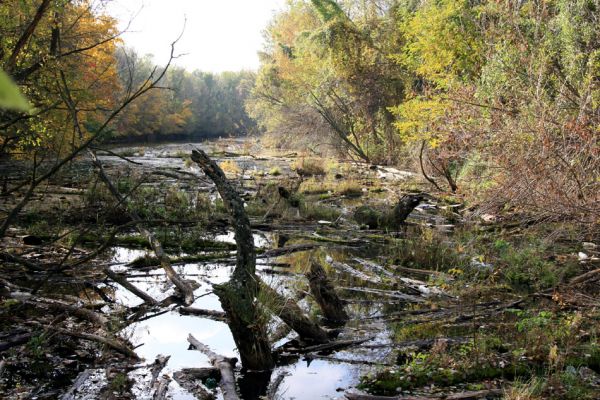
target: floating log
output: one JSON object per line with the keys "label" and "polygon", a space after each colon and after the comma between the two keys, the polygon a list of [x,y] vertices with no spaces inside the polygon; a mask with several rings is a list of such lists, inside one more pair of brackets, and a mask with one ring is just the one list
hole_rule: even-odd
{"label": "floating log", "polygon": [[205,354],[209,359],[212,365],[220,371],[221,377],[219,383],[223,396],[223,400],[240,400],[236,390],[235,376],[234,375],[233,369],[237,360],[234,358],[228,358],[213,352],[210,348],[197,340],[190,334],[187,340],[195,349]]}

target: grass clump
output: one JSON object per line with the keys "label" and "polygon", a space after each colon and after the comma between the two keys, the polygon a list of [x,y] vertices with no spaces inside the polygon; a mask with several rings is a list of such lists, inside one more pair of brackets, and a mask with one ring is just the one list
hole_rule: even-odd
{"label": "grass clump", "polygon": [[242,171],[241,167],[234,161],[232,160],[224,160],[219,163],[219,167],[223,170],[223,172],[229,175],[237,175],[241,173]]}
{"label": "grass clump", "polygon": [[303,158],[293,162],[295,163],[291,166],[292,170],[296,171],[299,175],[304,177],[325,176],[326,174],[325,164],[322,159],[314,158]]}

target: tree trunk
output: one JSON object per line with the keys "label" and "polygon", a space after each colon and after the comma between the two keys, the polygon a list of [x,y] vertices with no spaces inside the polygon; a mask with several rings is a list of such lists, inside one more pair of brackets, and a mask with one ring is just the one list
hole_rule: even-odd
{"label": "tree trunk", "polygon": [[263,282],[261,282],[261,290],[265,292],[272,299],[271,303],[264,305],[268,308],[276,315],[281,318],[281,320],[298,334],[302,340],[313,343],[325,343],[329,341],[327,332],[314,322],[308,318],[300,307],[291,299],[285,297]]}
{"label": "tree trunk", "polygon": [[310,291],[321,309],[326,320],[333,325],[343,325],[349,318],[344,308],[344,304],[335,291],[322,266],[316,260],[312,260],[310,270],[306,275],[309,281]]}
{"label": "tree trunk", "polygon": [[257,307],[256,299],[259,289],[258,279],[255,274],[256,258],[254,243],[249,220],[245,212],[243,203],[238,194],[228,182],[222,170],[201,150],[194,150],[191,157],[215,184],[219,193],[230,216],[230,221],[234,230],[237,247],[236,266],[229,281],[223,284],[213,286],[214,292],[219,298],[223,309],[227,315],[231,332],[241,357],[242,366],[247,369],[254,370],[273,369],[274,363],[264,323]]}

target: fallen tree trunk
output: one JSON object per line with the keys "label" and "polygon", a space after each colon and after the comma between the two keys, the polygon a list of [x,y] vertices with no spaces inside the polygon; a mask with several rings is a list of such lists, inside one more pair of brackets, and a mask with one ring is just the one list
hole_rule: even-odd
{"label": "fallen tree trunk", "polygon": [[225,312],[213,310],[201,309],[193,307],[181,307],[178,312],[183,315],[190,315],[199,316],[218,321],[223,322],[227,322],[227,316]]}
{"label": "fallen tree trunk", "polygon": [[[168,278],[181,292],[184,296],[184,301],[186,305],[192,304],[194,300],[193,289],[189,283],[180,278],[172,266],[169,258],[163,249],[162,245],[150,231],[137,224],[136,227],[139,232],[150,244],[153,250]],[[126,200],[119,192],[107,176],[102,165],[97,158],[95,152],[88,151],[98,172],[98,175],[105,184],[113,196],[122,204],[126,204]],[[128,211],[130,218],[134,221],[143,221],[134,211]]]}
{"label": "fallen tree trunk", "polygon": [[259,289],[258,279],[255,274],[256,266],[256,256],[250,222],[245,212],[243,202],[236,191],[229,183],[225,175],[218,165],[201,150],[193,150],[191,157],[214,183],[229,213],[230,222],[234,230],[237,248],[236,265],[228,282],[213,286],[213,291],[219,298],[223,309],[227,315],[230,329],[240,355],[243,367],[250,370],[259,370],[272,369],[274,365],[265,325],[261,320],[256,301]]}
{"label": "fallen tree trunk", "polygon": [[107,267],[104,270],[105,273],[109,278],[117,283],[142,300],[147,304],[151,306],[154,306],[158,304],[156,300],[146,293],[139,289],[128,281],[125,277],[119,274],[114,272]]}
{"label": "fallen tree trunk", "polygon": [[322,266],[315,260],[311,260],[310,270],[306,274],[309,284],[311,293],[321,309],[326,320],[333,325],[342,325],[350,318],[345,310],[343,301],[339,297],[335,291],[333,285],[328,278]]}
{"label": "fallen tree trunk", "polygon": [[237,360],[236,359],[228,358],[213,352],[210,348],[197,340],[190,334],[187,340],[195,349],[207,355],[212,365],[219,370],[221,375],[219,383],[223,396],[223,400],[239,400],[238,394],[237,394],[234,374],[233,369]]}

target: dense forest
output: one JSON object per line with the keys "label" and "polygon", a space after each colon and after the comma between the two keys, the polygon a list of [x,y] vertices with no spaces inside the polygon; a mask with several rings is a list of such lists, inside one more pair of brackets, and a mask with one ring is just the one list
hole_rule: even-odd
{"label": "dense forest", "polygon": [[279,141],[311,143],[326,143],[350,158],[405,166],[412,160],[436,189],[458,191],[476,198],[483,196],[497,205],[535,214],[534,218],[577,221],[591,226],[598,223],[599,190],[600,54],[599,7],[596,1],[511,2],[446,0],[438,1],[348,1],[318,0],[290,2],[289,9],[277,16],[268,29],[268,47],[247,109]]}
{"label": "dense forest", "polygon": [[0,399],[307,400],[318,398],[356,400],[599,399],[600,387],[600,0],[285,0],[264,28],[259,68],[227,72],[191,70],[178,65],[181,36],[172,38],[167,62],[158,63],[123,39],[132,22],[117,20],[106,0],[0,0]]}

